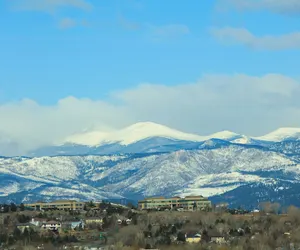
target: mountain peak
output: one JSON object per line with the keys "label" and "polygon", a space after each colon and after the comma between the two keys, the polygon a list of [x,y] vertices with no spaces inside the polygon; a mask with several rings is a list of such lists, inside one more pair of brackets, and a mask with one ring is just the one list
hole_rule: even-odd
{"label": "mountain peak", "polygon": [[73,135],[67,138],[64,142],[88,146],[98,146],[108,144],[117,143],[121,145],[127,145],[146,139],[156,137],[160,137],[173,140],[194,141],[194,142],[201,141],[205,141],[214,138],[233,142],[237,143],[248,144],[254,139],[265,141],[281,141],[289,139],[300,139],[300,128],[280,128],[266,135],[259,137],[249,137],[226,130],[221,131],[210,135],[204,136],[196,135],[198,134],[185,133],[175,129],[170,128],[164,125],[148,121],[143,122],[138,122],[122,129],[104,132],[97,130]]}
{"label": "mountain peak", "polygon": [[289,139],[300,139],[300,128],[290,127],[284,127],[277,129],[270,133],[263,136],[257,138],[257,139],[269,141],[281,141]]}
{"label": "mountain peak", "polygon": [[274,132],[281,133],[296,133],[300,132],[300,128],[292,127],[281,127],[283,128],[279,128],[272,132],[273,134]]}
{"label": "mountain peak", "polygon": [[229,139],[237,137],[241,136],[240,135],[231,131],[227,130],[223,130],[223,131],[218,132],[210,135],[211,138],[225,139]]}
{"label": "mountain peak", "polygon": [[169,128],[168,127],[157,123],[147,121],[145,122],[138,122],[124,128],[124,129],[129,130],[144,130],[148,129],[146,130],[157,129],[171,129]]}
{"label": "mountain peak", "polygon": [[205,137],[193,134],[185,133],[168,127],[163,125],[152,122],[138,122],[122,129],[110,132],[104,133],[100,131],[93,131],[85,133],[78,134],[68,137],[65,142],[71,143],[80,144],[91,146],[95,146],[107,143],[119,143],[122,145],[128,145],[135,142],[145,139],[153,137],[161,137],[178,140],[199,141],[205,140]]}
{"label": "mountain peak", "polygon": [[185,133],[168,127],[163,125],[151,122],[139,122],[124,128],[115,132],[109,136],[109,140],[114,142],[118,142],[123,145],[127,145],[147,138],[156,137],[162,137],[171,139],[184,140],[195,141],[199,141],[203,140],[203,137],[193,134]]}

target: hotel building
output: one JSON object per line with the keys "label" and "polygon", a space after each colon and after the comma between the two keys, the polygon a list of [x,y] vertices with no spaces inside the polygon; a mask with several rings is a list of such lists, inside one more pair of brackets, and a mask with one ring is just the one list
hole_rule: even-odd
{"label": "hotel building", "polygon": [[208,209],[206,208],[211,208],[211,201],[210,201],[206,198],[202,196],[187,196],[183,198],[179,197],[175,197],[169,198],[159,197],[147,198],[138,202],[138,207],[140,210],[155,209],[161,208],[168,209],[181,209],[186,211],[203,210]]}
{"label": "hotel building", "polygon": [[36,210],[48,210],[52,209],[65,210],[83,210],[84,208],[85,203],[83,202],[79,202],[75,200],[56,200],[58,201],[48,202],[38,202],[30,204],[25,204],[24,203],[25,207],[32,208]]}

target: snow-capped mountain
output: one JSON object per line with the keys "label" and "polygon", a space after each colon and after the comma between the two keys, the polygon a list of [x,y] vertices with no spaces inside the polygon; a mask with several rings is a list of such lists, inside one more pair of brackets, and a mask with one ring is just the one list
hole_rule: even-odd
{"label": "snow-capped mountain", "polygon": [[151,122],[141,122],[132,125],[123,129],[105,133],[97,131],[87,132],[89,133],[77,134],[69,137],[64,141],[67,143],[78,144],[90,146],[99,146],[105,144],[119,143],[121,145],[128,145],[146,139],[154,137],[161,137],[171,139],[187,141],[202,141],[206,139],[206,137],[201,136],[193,134],[184,133],[180,131],[173,129],[167,127],[162,125]]}
{"label": "snow-capped mountain", "polygon": [[[237,144],[242,144],[262,146],[267,147],[276,142],[291,140],[300,140],[300,129],[294,128],[282,128],[263,136],[257,137],[253,137],[232,132],[226,130],[208,135],[201,135],[186,133],[158,124],[151,122],[140,122],[119,130],[102,131],[102,130],[89,131],[72,135],[55,144],[38,148],[25,155],[32,157],[64,155],[83,155],[96,154],[98,155],[113,154],[157,152],[168,152],[183,149],[198,149],[202,143],[206,141],[211,141],[212,139],[221,140]],[[3,151],[2,155],[6,153]]]}
{"label": "snow-capped mountain", "polygon": [[24,157],[0,158],[0,200],[5,200],[10,199],[20,201],[29,201],[39,199],[45,200],[59,198],[97,199],[116,198],[123,198],[120,195],[105,191],[98,187],[94,187],[87,184],[90,181],[82,179],[89,172],[95,169],[99,172],[125,157],[120,156],[77,156],[72,157],[51,157],[29,158]]}
{"label": "snow-capped mountain", "polygon": [[300,140],[300,128],[280,128],[270,133],[263,136],[254,138],[255,139],[266,141],[270,141],[277,142],[289,140]]}
{"label": "snow-capped mountain", "polygon": [[277,142],[287,140],[300,140],[300,128],[280,128],[268,134],[262,136],[256,137],[243,135],[226,130],[207,135],[201,135],[186,133],[168,127],[163,125],[151,122],[140,122],[119,130],[115,130],[107,132],[99,131],[91,131],[89,132],[76,134],[66,138],[62,144],[74,144],[90,146],[99,146],[105,144],[119,143],[121,145],[128,145],[147,139],[157,137],[181,141],[192,141],[196,142],[205,141],[211,139],[219,139],[244,144],[248,144],[259,141]]}
{"label": "snow-capped mountain", "polygon": [[207,135],[201,135],[186,133],[173,129],[163,125],[151,122],[139,122],[123,129],[106,132],[100,131],[92,131],[73,135],[65,139],[61,144],[82,145],[93,147],[97,147],[104,145],[117,143],[121,145],[126,146],[151,138],[163,138],[178,141],[200,142],[212,139],[219,139],[231,142],[243,144],[257,144],[265,142],[277,142],[287,140],[300,140],[300,128],[280,128],[268,134],[258,137],[248,136],[236,133],[226,130]]}
{"label": "snow-capped mountain", "polygon": [[251,144],[252,142],[250,138],[230,131],[222,131],[210,135],[202,136],[194,134],[185,133],[162,125],[151,122],[140,122],[120,130],[116,130],[107,132],[99,131],[93,131],[77,134],[70,136],[57,145],[52,145],[40,148],[28,154],[28,156],[45,156],[66,155],[105,154],[135,153],[156,152],[167,152],[176,150],[197,148],[205,141],[213,139],[218,139],[226,141],[235,141],[243,138]]}
{"label": "snow-capped mountain", "polygon": [[163,125],[151,122],[139,122],[128,127],[118,130],[107,132],[98,131],[94,131],[83,133],[73,135],[65,139],[63,144],[73,144],[90,146],[91,147],[117,143],[125,146],[152,138],[163,138],[175,141],[182,141],[199,142],[211,139],[219,139],[231,141],[236,139],[242,137],[242,136],[236,133],[229,131],[223,131],[212,134],[206,136],[202,136],[194,134],[186,133],[173,129]]}
{"label": "snow-capped mountain", "polygon": [[[266,183],[278,183],[283,181],[292,185],[300,182],[300,169],[297,161],[287,155],[264,148],[250,145],[233,144],[225,141],[212,139],[211,142],[217,142],[209,147],[187,150],[180,150],[164,153],[131,154],[103,156],[98,155],[80,156],[70,156],[40,157],[28,158],[24,157],[0,158],[0,200],[30,201],[40,199],[46,200],[60,198],[75,198],[88,200],[93,199],[118,199],[124,198],[136,200],[146,196],[164,195],[168,196],[175,195],[200,194],[209,196],[217,201],[221,199],[228,201],[228,193],[238,193],[247,186],[259,185],[267,187]],[[265,191],[261,190],[262,194],[258,200],[271,199]],[[231,204],[236,204],[241,197],[236,197],[230,200]]]}
{"label": "snow-capped mountain", "polygon": [[32,157],[64,155],[85,155],[94,154],[98,155],[115,154],[141,153],[168,152],[184,149],[197,149],[210,144],[212,140],[228,142],[239,144],[254,145],[258,146],[269,147],[276,142],[283,140],[297,140],[300,129],[279,129],[267,135],[259,137],[252,137],[235,133],[227,130],[204,136],[186,133],[166,127],[162,125],[150,122],[140,122],[120,130],[116,130],[107,132],[99,131],[92,131],[73,135],[67,138],[61,143],[57,145],[52,145],[36,149],[27,155]]}
{"label": "snow-capped mountain", "polygon": [[[285,204],[293,204],[292,194],[300,191],[300,150],[299,129],[280,129],[262,137],[251,137],[234,133],[229,131],[224,131],[206,136],[184,133],[158,124],[146,122],[136,124],[120,130],[104,132],[96,131],[74,135],[66,139],[63,144],[41,148],[32,153],[32,157],[26,157],[0,158],[0,200],[32,201],[38,199],[46,200],[58,198],[99,199],[137,199],[147,196],[163,195],[167,196],[174,195],[202,194],[210,197],[214,201],[227,201],[233,205],[240,203],[256,206],[258,202],[271,199],[280,201]],[[256,191],[251,192],[251,199],[245,200],[241,195],[248,187]],[[277,199],[275,194],[280,194],[281,201]],[[284,194],[288,196],[287,200],[283,200]]]}

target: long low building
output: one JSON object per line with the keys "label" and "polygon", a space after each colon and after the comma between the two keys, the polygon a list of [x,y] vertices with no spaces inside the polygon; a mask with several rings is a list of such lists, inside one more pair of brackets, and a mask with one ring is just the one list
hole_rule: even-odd
{"label": "long low building", "polygon": [[25,207],[32,208],[36,210],[47,210],[51,209],[66,210],[83,210],[84,208],[85,203],[83,202],[79,202],[75,200],[56,200],[58,201],[46,202],[38,202],[30,204],[24,204]]}
{"label": "long low building", "polygon": [[183,198],[179,197],[175,197],[169,198],[159,197],[147,198],[138,202],[138,207],[140,210],[151,209],[165,208],[166,209],[181,209],[186,211],[203,210],[208,209],[206,208],[211,208],[211,201],[208,200],[208,198],[201,196],[187,196]]}

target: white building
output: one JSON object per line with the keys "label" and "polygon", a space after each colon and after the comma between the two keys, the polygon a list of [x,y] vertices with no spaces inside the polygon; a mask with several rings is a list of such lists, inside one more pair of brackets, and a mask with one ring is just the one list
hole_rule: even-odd
{"label": "white building", "polygon": [[49,221],[42,224],[42,229],[47,230],[55,231],[61,228],[61,223],[56,221]]}

